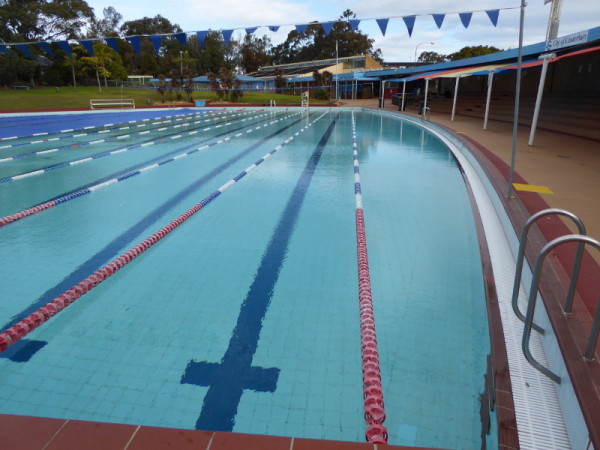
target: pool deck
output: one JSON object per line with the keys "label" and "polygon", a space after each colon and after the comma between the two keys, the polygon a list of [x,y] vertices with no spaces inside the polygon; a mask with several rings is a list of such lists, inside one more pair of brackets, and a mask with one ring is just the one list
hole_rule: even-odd
{"label": "pool deck", "polygon": [[[0,447],[24,449],[96,449],[177,448],[212,449],[311,449],[318,450],[353,449],[360,450],[388,448],[410,450],[416,447],[382,446],[369,444],[254,435],[147,427],[57,419],[7,415],[0,415]],[[600,142],[538,129],[534,146],[528,146],[529,127],[519,127],[515,170],[522,179],[514,180],[534,186],[546,186],[553,194],[543,193],[538,194],[549,206],[568,210],[579,216],[586,226],[588,235],[600,240]],[[450,121],[449,115],[435,112],[431,116],[431,121],[446,127],[469,140],[475,141],[505,163],[510,164],[512,144],[512,124],[490,120],[487,130],[482,130],[482,119],[457,116],[455,121]],[[368,107],[378,109],[378,99],[367,100],[344,101],[344,106]],[[397,112],[398,107],[386,99],[385,110]],[[600,252],[591,251],[592,257],[600,264]],[[407,115],[418,116],[415,111],[406,111]],[[509,444],[500,448],[513,448]]]}

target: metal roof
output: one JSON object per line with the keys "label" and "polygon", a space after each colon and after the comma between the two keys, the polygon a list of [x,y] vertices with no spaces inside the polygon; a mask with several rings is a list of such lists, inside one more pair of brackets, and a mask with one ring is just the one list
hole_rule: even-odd
{"label": "metal roof", "polygon": [[[431,64],[422,66],[399,69],[376,70],[369,72],[369,75],[382,78],[393,76],[407,76],[417,73],[454,69],[468,66],[472,66],[488,64],[500,64],[509,60],[515,60],[518,56],[518,49],[517,48],[480,56],[442,63]],[[522,50],[523,57],[532,56],[536,57],[543,53],[547,53],[546,48],[546,40],[538,43],[524,46]],[[600,27],[596,27],[588,30],[588,43],[600,39]]]}
{"label": "metal roof", "polygon": [[[496,73],[515,70],[517,69],[517,64],[513,62],[508,63],[489,65],[464,67],[457,69],[431,71],[406,77],[399,78],[385,79],[388,82],[408,82],[420,79],[449,78],[464,77],[474,75],[486,75],[492,71]],[[566,53],[549,59],[550,63],[566,58],[574,57],[579,55],[596,53],[600,52],[600,46],[595,46]],[[532,68],[542,65],[543,61],[540,59],[531,59],[522,62],[521,68],[526,70]]]}

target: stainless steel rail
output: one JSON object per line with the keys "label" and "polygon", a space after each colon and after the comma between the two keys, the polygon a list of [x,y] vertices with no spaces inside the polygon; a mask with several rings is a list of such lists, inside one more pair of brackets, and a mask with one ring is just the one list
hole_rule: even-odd
{"label": "stainless steel rail", "polygon": [[[545,216],[552,215],[562,215],[571,219],[578,227],[579,234],[584,235],[586,234],[585,226],[577,216],[570,212],[562,209],[554,208],[539,211],[528,219],[523,228],[520,237],[520,242],[516,264],[515,277],[513,287],[512,302],[512,308],[515,314],[523,323],[526,319],[519,309],[518,302],[518,297],[520,286],[528,233],[532,225],[539,219]],[[576,266],[570,283],[565,306],[565,312],[571,313],[572,301],[574,295],[576,282],[579,272],[580,263],[583,253],[584,244],[581,242],[577,249],[574,266]],[[544,330],[534,323],[532,327],[537,331],[543,334]]]}
{"label": "stainless steel rail", "polygon": [[[524,356],[534,367],[557,383],[562,382],[559,376],[539,363],[531,354],[529,347],[529,343],[533,321],[541,271],[546,255],[557,246],[567,242],[579,242],[582,249],[585,244],[590,244],[600,251],[600,241],[584,235],[571,234],[559,237],[546,244],[537,256],[533,270],[533,274],[530,289],[522,341],[522,348]],[[592,359],[598,335],[600,316],[597,306],[594,322],[585,354],[583,356],[587,359]],[[581,259],[576,258],[571,279],[571,285],[576,286]]]}

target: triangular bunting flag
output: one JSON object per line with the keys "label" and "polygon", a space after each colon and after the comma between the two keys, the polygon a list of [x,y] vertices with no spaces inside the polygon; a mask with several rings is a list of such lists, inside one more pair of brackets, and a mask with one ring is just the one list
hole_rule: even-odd
{"label": "triangular bunting flag", "polygon": [[245,30],[248,35],[250,35],[254,33],[257,29],[259,27],[253,27],[249,28],[246,28]]}
{"label": "triangular bunting flag", "polygon": [[442,25],[445,18],[445,14],[432,14],[434,20],[438,28],[439,29],[440,29]]}
{"label": "triangular bunting flag", "polygon": [[173,35],[173,36],[181,45],[185,46],[186,44],[187,36],[185,32],[181,32],[183,33],[178,33]]}
{"label": "triangular bunting flag", "polygon": [[381,31],[383,36],[385,36],[386,31],[389,20],[388,18],[383,18],[385,19],[376,19],[376,21]]}
{"label": "triangular bunting flag", "polygon": [[360,20],[358,19],[353,19],[348,21],[353,31],[357,31],[358,27],[360,23]]}
{"label": "triangular bunting flag", "polygon": [[11,54],[6,45],[0,45],[0,53],[7,55],[9,55]]}
{"label": "triangular bunting flag", "polygon": [[325,31],[326,36],[328,36],[333,28],[334,22],[325,22],[321,23],[324,33]]}
{"label": "triangular bunting flag", "polygon": [[408,16],[402,17],[406,25],[408,31],[409,37],[413,34],[412,33],[413,30],[416,17],[416,16],[412,15],[414,16]]}
{"label": "triangular bunting flag", "polygon": [[204,30],[205,31],[197,31],[197,37],[201,48],[204,48],[204,44],[208,31]]}
{"label": "triangular bunting flag", "polygon": [[51,47],[51,45],[47,42],[38,42],[37,45],[49,55],[53,57],[54,53]]}
{"label": "triangular bunting flag", "polygon": [[295,25],[296,31],[301,34],[304,34],[306,31],[308,26],[307,24],[304,24],[300,25]]}
{"label": "triangular bunting flag", "polygon": [[27,44],[15,44],[14,46],[24,55],[28,58],[30,59],[34,59],[33,58],[28,48]]}
{"label": "triangular bunting flag", "polygon": [[498,20],[499,16],[499,9],[494,9],[496,10],[489,10],[485,11],[493,25],[496,27],[497,25]]}
{"label": "triangular bunting flag", "polygon": [[135,51],[138,56],[141,55],[140,42],[141,44],[141,36],[131,36],[126,38],[129,41],[133,47]]}
{"label": "triangular bunting flag", "polygon": [[163,35],[151,35],[150,37],[154,48],[157,55],[159,54],[162,43]]}
{"label": "triangular bunting flag", "polygon": [[67,55],[70,59],[72,56],[72,51],[69,43],[66,39],[65,41],[57,41],[56,43]]}
{"label": "triangular bunting flag", "polygon": [[86,50],[91,57],[95,56],[94,55],[94,52],[92,40],[80,40],[79,42]]}
{"label": "triangular bunting flag", "polygon": [[270,26],[268,27],[270,31],[275,32],[277,32],[278,31],[280,27],[279,25],[274,25],[276,26]]}
{"label": "triangular bunting flag", "polygon": [[118,46],[117,39],[116,37],[106,37],[105,40],[107,45],[112,48],[115,52],[119,52]]}
{"label": "triangular bunting flag", "polygon": [[459,16],[462,23],[465,28],[468,28],[469,25],[472,17],[473,12],[467,12],[465,13],[459,13]]}
{"label": "triangular bunting flag", "polygon": [[224,46],[227,47],[229,46],[230,39],[234,30],[232,29],[230,30],[222,30],[222,32],[224,40]]}

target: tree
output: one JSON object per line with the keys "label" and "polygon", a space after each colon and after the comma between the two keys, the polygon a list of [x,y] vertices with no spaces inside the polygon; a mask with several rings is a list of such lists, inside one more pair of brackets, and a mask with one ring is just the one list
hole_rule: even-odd
{"label": "tree", "polygon": [[[100,77],[104,77],[104,86],[108,87],[107,78],[124,80],[127,79],[127,73],[124,69],[120,55],[107,45],[98,42],[93,45],[95,56],[81,56],[79,59],[81,70],[83,75],[95,74],[98,84],[101,93]],[[84,50],[79,46],[78,51]]]}
{"label": "tree", "polygon": [[272,51],[274,64],[280,64],[303,61],[336,58],[336,41],[338,45],[337,57],[346,57],[367,54],[382,63],[381,49],[373,49],[374,39],[369,39],[367,35],[353,30],[348,20],[357,18],[351,10],[347,9],[335,23],[330,33],[327,36],[321,24],[314,22],[310,23],[304,33],[299,33],[296,29],[290,32],[285,42],[274,47]]}
{"label": "tree", "polygon": [[313,97],[321,100],[325,100],[330,98],[330,92],[332,84],[333,78],[333,74],[328,71],[318,72],[320,71],[316,70],[312,74],[315,85],[315,89],[313,92]]}
{"label": "tree", "polygon": [[168,89],[166,80],[164,75],[160,74],[159,76],[158,74],[158,81],[157,90],[161,96],[161,103],[165,103],[165,91]]}
{"label": "tree", "polygon": [[272,47],[271,41],[269,37],[265,35],[261,38],[254,37],[253,35],[246,35],[243,41],[240,45],[240,64],[246,74],[247,73],[256,72],[260,67],[270,64],[272,59],[270,54]]}
{"label": "tree", "polygon": [[198,73],[203,74],[210,72],[216,73],[222,67],[230,67],[230,63],[226,62],[224,43],[223,38],[220,32],[209,30],[204,41],[204,45],[202,48],[196,36],[194,36],[188,40],[188,49],[190,56],[197,60],[195,67]]}
{"label": "tree", "polygon": [[457,60],[473,57],[494,53],[498,52],[502,50],[492,46],[486,46],[481,45],[477,46],[468,46],[463,48],[457,52],[447,55],[448,60],[452,61]]}
{"label": "tree", "polygon": [[445,55],[439,54],[436,52],[429,52],[425,51],[420,54],[417,60],[418,62],[434,64],[435,63],[439,63],[448,61],[448,57]]}
{"label": "tree", "polygon": [[[179,56],[179,52],[185,48],[174,39],[163,39],[163,47],[166,49],[157,55],[153,46],[150,40],[142,37],[140,47],[140,55],[137,55],[129,43],[119,44],[120,53],[123,55],[123,60],[128,72],[132,74],[150,74],[167,73],[172,69],[177,68],[173,61],[174,54]],[[125,36],[135,36],[179,33],[183,31],[177,24],[173,24],[167,19],[159,15],[152,18],[147,17],[137,20],[125,22],[120,28],[121,34]]]}
{"label": "tree", "polygon": [[277,70],[275,74],[276,75],[274,81],[275,88],[278,90],[282,90],[286,88],[287,86],[287,78],[285,78],[283,71],[279,70]]}
{"label": "tree", "polygon": [[122,21],[123,17],[120,13],[118,13],[114,7],[111,6],[103,9],[104,19],[97,19],[95,16],[91,21],[90,27],[87,38],[94,38],[105,37],[118,36],[119,24]]}
{"label": "tree", "polygon": [[140,19],[126,22],[121,26],[120,31],[124,36],[161,34],[178,33],[183,31],[177,24],[173,24],[167,19],[163,17],[160,14],[152,18],[146,17]]}
{"label": "tree", "polygon": [[14,55],[0,55],[0,86],[4,86],[11,85],[16,83],[21,84],[30,82],[34,76],[36,71],[36,64],[34,61]]}
{"label": "tree", "polygon": [[76,38],[80,36],[80,30],[94,18],[93,10],[85,0],[2,0],[0,4],[0,38],[7,42],[14,42]]}
{"label": "tree", "polygon": [[240,82],[237,78],[235,73],[231,70],[226,68],[221,68],[218,74],[212,72],[208,72],[207,75],[212,90],[216,93],[218,98],[234,102],[237,102],[244,93],[239,88]]}

